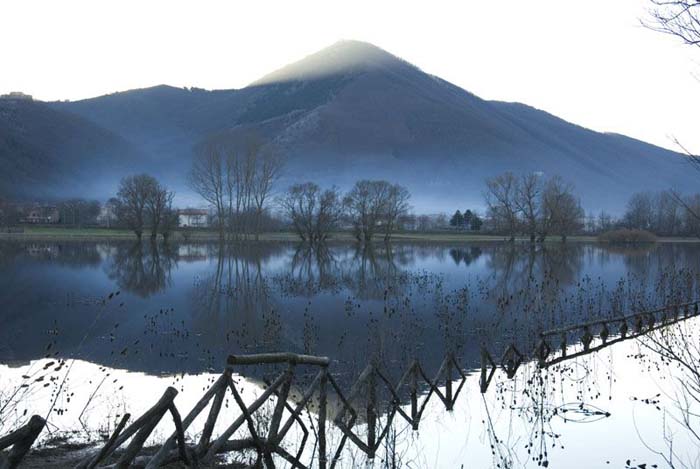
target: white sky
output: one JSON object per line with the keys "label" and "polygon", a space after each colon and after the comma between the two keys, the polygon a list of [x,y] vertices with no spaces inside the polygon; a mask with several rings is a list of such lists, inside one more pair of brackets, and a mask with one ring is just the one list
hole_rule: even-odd
{"label": "white sky", "polygon": [[0,1],[0,94],[19,89],[43,100],[78,99],[128,89],[161,84],[221,89],[242,87],[269,72],[344,38],[368,41],[484,98],[523,102],[596,130],[622,133],[674,149],[668,136],[675,135],[687,146],[700,152],[700,134],[694,113],[700,100],[700,83],[693,75],[700,70],[700,51],[641,27],[638,21],[645,16],[649,0],[589,0],[582,2],[547,0],[494,2],[490,0],[470,1],[293,1],[64,1],[4,0]]}

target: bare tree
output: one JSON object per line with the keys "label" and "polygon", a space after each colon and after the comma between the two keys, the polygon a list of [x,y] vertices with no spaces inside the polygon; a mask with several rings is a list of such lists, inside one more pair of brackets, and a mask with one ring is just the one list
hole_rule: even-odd
{"label": "bare tree", "polygon": [[554,176],[547,181],[542,192],[541,220],[539,224],[540,229],[539,234],[539,240],[544,241],[549,234],[556,234],[562,237],[562,241],[566,241],[568,235],[574,233],[582,228],[582,221],[585,216],[585,214],[578,199],[574,195],[574,190],[572,185],[564,182],[559,176]]}
{"label": "bare tree", "polygon": [[97,217],[99,216],[101,205],[99,201],[76,198],[63,201],[58,204],[58,208],[60,215],[60,224],[69,225],[80,227],[97,223]]}
{"label": "bare tree", "polygon": [[258,238],[267,205],[276,183],[280,178],[284,161],[273,147],[254,134],[236,132],[214,136],[199,148],[190,173],[190,186],[215,209],[219,234],[222,239],[228,234],[237,237],[243,234],[253,233]]}
{"label": "bare tree", "polygon": [[146,209],[148,199],[154,186],[158,183],[153,177],[146,174],[125,177],[121,180],[117,197],[119,201],[119,219],[130,229],[134,232],[140,241],[145,227],[147,214]]}
{"label": "bare tree", "polygon": [[385,241],[389,241],[396,228],[399,219],[408,213],[410,209],[409,201],[411,196],[409,191],[404,187],[395,183],[388,190],[387,198],[384,215],[385,220],[384,225]]}
{"label": "bare tree", "polygon": [[[154,179],[150,184],[147,195],[146,202],[146,210],[149,220],[150,218],[151,239],[156,240],[159,229],[165,220],[168,211],[172,209],[172,201],[174,197],[174,193],[159,183]],[[173,226],[168,226],[169,231]]]}
{"label": "bare tree", "polygon": [[597,225],[598,223],[598,231],[603,232],[609,231],[613,229],[614,223],[612,216],[604,210],[599,213],[598,218]]}
{"label": "bare tree", "polygon": [[308,182],[303,184],[296,184],[288,188],[285,194],[280,197],[278,203],[285,215],[291,221],[294,230],[303,241],[313,241],[313,221],[316,210],[320,189],[315,183]]}
{"label": "bare tree", "polygon": [[652,5],[650,12],[651,20],[642,23],[647,27],[656,31],[671,35],[681,39],[686,44],[694,46],[700,46],[700,3],[696,0],[650,0]]}
{"label": "bare tree", "polygon": [[316,241],[325,241],[331,232],[338,226],[343,214],[343,207],[340,193],[335,187],[326,190],[320,195],[318,212],[316,218],[315,229],[314,229]]}
{"label": "bare tree", "polygon": [[290,187],[284,195],[280,198],[278,203],[291,222],[295,231],[303,241],[316,242],[322,242],[326,240],[333,229],[335,229],[342,215],[342,206],[339,192],[334,188],[323,191],[319,186],[310,182],[300,184],[296,184]]}
{"label": "bare tree", "polygon": [[[653,30],[679,38],[687,45],[700,47],[700,3],[696,0],[649,0],[651,4],[649,21],[642,21],[643,25]],[[679,205],[685,209],[687,217],[691,217],[700,223],[700,211],[694,210],[678,192],[671,189],[670,193]],[[696,170],[700,171],[700,156],[686,148],[681,142],[674,138],[674,142],[687,155],[687,160]],[[696,236],[700,236],[700,232],[695,231]]]}
{"label": "bare tree", "polygon": [[700,194],[695,194],[695,195],[684,197],[678,197],[678,200],[682,201],[683,207],[685,208],[683,220],[684,229],[683,230],[685,234],[700,238]]}
{"label": "bare tree", "polygon": [[210,141],[199,148],[193,162],[189,176],[189,186],[216,210],[216,221],[220,239],[224,239],[228,211],[231,201],[230,194],[232,190],[230,186],[230,162],[219,144]]}
{"label": "bare tree", "polygon": [[416,221],[417,225],[417,230],[423,232],[424,232],[428,231],[431,227],[431,221],[429,216],[424,214],[418,216]]}
{"label": "bare tree", "polygon": [[655,234],[666,236],[675,236],[681,234],[683,214],[682,211],[682,205],[676,196],[673,191],[662,191],[655,195],[653,199],[653,207],[652,230]]}
{"label": "bare tree", "polygon": [[542,184],[541,175],[534,173],[529,173],[521,177],[515,189],[515,196],[513,202],[517,210],[523,218],[525,230],[529,236],[531,242],[535,243],[540,217],[540,205],[542,189]]}
{"label": "bare tree", "polygon": [[344,199],[344,205],[346,206],[347,212],[353,224],[355,235],[358,240],[367,242],[371,241],[379,225],[383,222],[391,186],[387,181],[377,181],[363,180],[357,182]]}
{"label": "bare tree", "polygon": [[648,230],[652,230],[653,206],[653,198],[651,193],[647,192],[640,192],[633,195],[628,202],[625,213],[623,217],[623,221],[627,228],[635,229]]}
{"label": "bare tree", "polygon": [[253,209],[253,187],[255,179],[257,160],[259,145],[252,136],[230,138],[227,142],[227,178],[226,183],[228,195],[228,218],[229,228],[237,237],[249,231],[251,223],[250,216]]}
{"label": "bare tree", "polygon": [[10,203],[9,201],[0,199],[0,227],[8,227],[15,224],[19,221],[20,215],[18,208],[15,204]]}
{"label": "bare tree", "polygon": [[275,184],[279,179],[282,173],[284,162],[279,153],[274,149],[268,145],[264,145],[262,141],[258,139],[254,139],[250,141],[248,149],[249,159],[253,160],[254,173],[251,179],[251,193],[254,206],[254,232],[257,240],[260,233],[261,222],[267,202],[272,193]]}
{"label": "bare tree", "polygon": [[160,229],[163,236],[164,241],[167,242],[172,234],[179,225],[179,219],[177,211],[173,208],[172,203],[172,197],[169,197],[167,203],[162,213],[160,225]]}
{"label": "bare tree", "polygon": [[487,190],[485,193],[485,197],[489,212],[489,215],[495,225],[505,230],[510,237],[510,242],[514,241],[518,225],[518,210],[515,201],[518,190],[518,181],[516,176],[512,172],[507,172],[503,174],[487,180]]}

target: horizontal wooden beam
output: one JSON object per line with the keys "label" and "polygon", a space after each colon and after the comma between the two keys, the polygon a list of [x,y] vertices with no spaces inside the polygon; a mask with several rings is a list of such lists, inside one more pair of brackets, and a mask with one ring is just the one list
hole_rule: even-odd
{"label": "horizontal wooden beam", "polygon": [[240,355],[229,355],[227,362],[228,365],[250,365],[265,364],[290,363],[304,365],[329,366],[331,360],[327,357],[323,357],[290,353],[264,353],[262,354]]}
{"label": "horizontal wooden beam", "polygon": [[570,332],[587,327],[612,323],[621,323],[635,318],[639,316],[643,316],[654,315],[665,311],[677,309],[679,310],[679,315],[683,314],[682,308],[694,306],[699,303],[697,300],[692,302],[668,306],[652,310],[633,313],[623,316],[598,319],[586,322],[541,332],[540,336],[558,335],[564,333]]}

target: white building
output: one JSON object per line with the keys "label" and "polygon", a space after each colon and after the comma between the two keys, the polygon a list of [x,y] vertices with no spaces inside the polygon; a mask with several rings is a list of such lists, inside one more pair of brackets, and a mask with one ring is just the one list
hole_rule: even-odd
{"label": "white building", "polygon": [[208,211],[204,209],[199,209],[187,208],[189,209],[178,210],[178,221],[180,227],[191,227],[200,228],[209,226],[208,219]]}

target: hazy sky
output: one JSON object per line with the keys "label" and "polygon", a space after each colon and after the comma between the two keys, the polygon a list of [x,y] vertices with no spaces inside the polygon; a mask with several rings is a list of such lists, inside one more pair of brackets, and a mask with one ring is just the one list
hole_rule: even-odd
{"label": "hazy sky", "polygon": [[524,102],[595,130],[623,133],[673,149],[669,136],[676,135],[685,145],[700,152],[700,139],[695,111],[700,100],[700,51],[641,27],[638,20],[645,17],[648,0],[588,0],[584,2],[537,0],[528,2],[460,1],[251,1],[61,1],[3,0],[0,6],[0,93],[21,90],[43,100],[78,99],[126,89],[162,84],[208,88],[239,88],[267,73],[341,39],[356,39],[370,42],[484,98]]}

